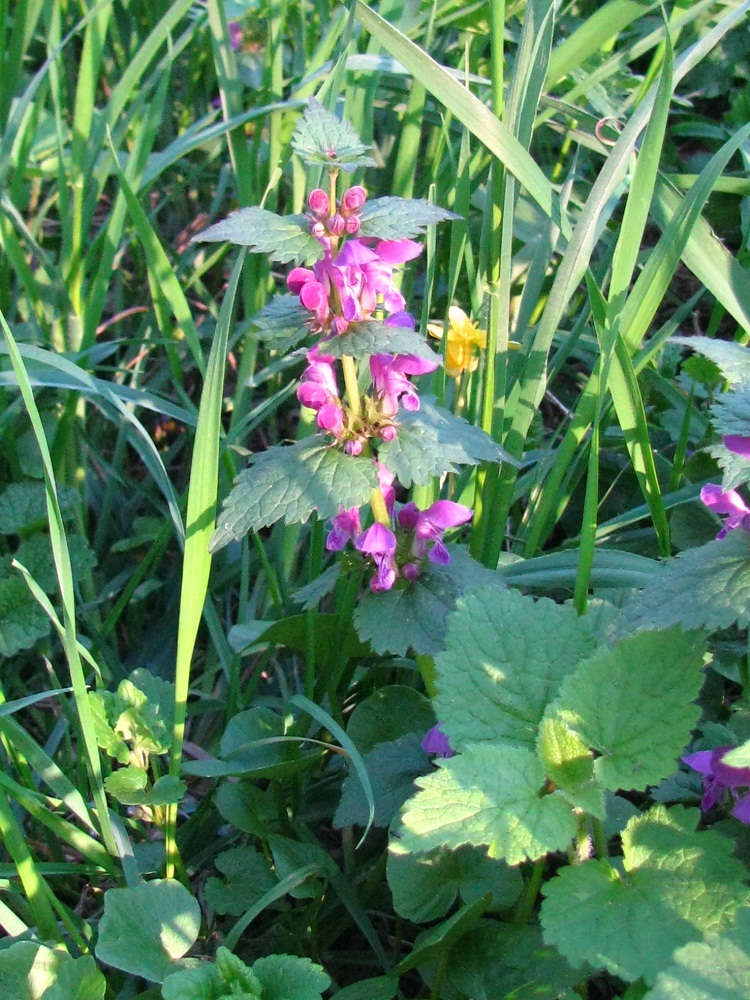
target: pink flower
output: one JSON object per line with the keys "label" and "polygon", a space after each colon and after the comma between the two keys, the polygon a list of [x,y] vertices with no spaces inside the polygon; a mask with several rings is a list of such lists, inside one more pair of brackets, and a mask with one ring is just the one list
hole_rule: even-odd
{"label": "pink flower", "polygon": [[468,508],[455,502],[446,500],[438,500],[425,510],[421,512],[413,502],[409,502],[399,511],[397,518],[399,526],[406,531],[413,532],[412,554],[419,560],[426,558],[434,564],[445,565],[450,564],[450,555],[442,540],[445,531],[449,528],[458,526],[470,520],[474,513]]}
{"label": "pink flower", "polygon": [[383,416],[392,417],[399,411],[399,402],[405,409],[413,411],[419,409],[419,397],[415,388],[410,382],[407,376],[425,374],[436,369],[440,360],[420,358],[414,355],[400,355],[378,354],[370,357],[370,367],[374,390],[380,400]]}
{"label": "pink flower", "polygon": [[321,189],[313,189],[308,196],[308,206],[314,215],[321,217],[327,217],[330,207],[329,197],[325,191]]}
{"label": "pink flower", "polygon": [[412,259],[420,254],[422,247],[412,240],[379,241],[373,249],[358,239],[350,239],[345,242],[332,265],[341,275],[340,296],[343,317],[350,322],[369,319],[381,301],[387,314],[404,311],[406,301],[393,283],[394,266]]}
{"label": "pink flower", "polygon": [[376,567],[376,575],[370,580],[370,587],[372,591],[377,592],[391,590],[397,578],[397,568],[395,560],[397,541],[393,532],[383,524],[376,522],[355,540],[356,549],[372,557]]}
{"label": "pink flower", "polygon": [[380,490],[383,496],[388,514],[392,516],[395,502],[395,490],[394,485],[395,477],[382,462],[375,461],[376,469],[378,477]]}
{"label": "pink flower", "polygon": [[362,186],[356,185],[349,188],[342,197],[341,202],[342,211],[347,214],[357,211],[364,205],[367,197],[367,192]]}
{"label": "pink flower", "polygon": [[727,515],[722,528],[716,536],[717,540],[723,539],[730,531],[740,527],[750,531],[750,509],[745,503],[739,493],[734,490],[723,491],[720,486],[713,484],[708,484],[702,487],[700,495],[701,501],[713,512],[720,515]]}
{"label": "pink flower", "polygon": [[331,433],[339,438],[345,426],[344,412],[339,397],[336,377],[333,365],[335,358],[320,353],[319,347],[315,347],[308,352],[307,357],[309,363],[301,378],[301,382],[297,389],[297,397],[301,404],[317,411],[316,422],[320,429]]}
{"label": "pink flower", "polygon": [[750,788],[750,768],[738,768],[724,763],[723,758],[734,747],[722,746],[710,751],[699,751],[683,757],[682,761],[694,770],[703,775],[704,792],[701,805],[702,811],[708,811],[721,801],[728,791],[735,804],[731,814],[744,823],[750,824],[750,793],[739,797],[736,788]]}
{"label": "pink flower", "polygon": [[726,435],[723,439],[723,443],[728,450],[741,456],[746,459],[750,459],[750,436],[736,435]]}
{"label": "pink flower", "polygon": [[331,528],[326,540],[325,546],[328,551],[341,551],[348,542],[353,542],[362,533],[359,510],[356,506],[348,510],[343,510],[331,520]]}

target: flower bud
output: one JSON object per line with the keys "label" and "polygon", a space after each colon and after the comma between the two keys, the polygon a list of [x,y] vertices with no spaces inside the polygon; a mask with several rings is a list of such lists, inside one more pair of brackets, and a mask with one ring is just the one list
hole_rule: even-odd
{"label": "flower bud", "polygon": [[397,430],[395,426],[389,423],[380,429],[380,436],[384,441],[389,442],[393,441],[397,434]]}
{"label": "flower bud", "polygon": [[330,207],[329,197],[323,189],[313,189],[308,196],[308,205],[311,211],[317,216],[323,217],[328,215]]}
{"label": "flower bud", "polygon": [[358,216],[353,215],[346,218],[345,229],[346,233],[350,235],[356,234],[362,225]]}
{"label": "flower bud", "polygon": [[320,240],[328,234],[325,225],[320,221],[315,221],[310,223],[310,232],[315,238]]}
{"label": "flower bud", "polygon": [[357,457],[362,453],[363,447],[362,442],[358,437],[347,442],[344,447],[344,451],[349,455],[353,457]]}
{"label": "flower bud", "polygon": [[341,206],[343,212],[350,213],[356,211],[364,205],[367,197],[367,192],[362,186],[356,185],[348,189],[343,195],[341,201]]}
{"label": "flower bud", "polygon": [[407,581],[411,582],[418,577],[420,570],[419,564],[413,562],[405,564],[402,568],[402,574]]}
{"label": "flower bud", "polygon": [[344,233],[346,226],[346,221],[342,215],[336,212],[328,221],[328,230],[331,235],[335,236],[339,236]]}

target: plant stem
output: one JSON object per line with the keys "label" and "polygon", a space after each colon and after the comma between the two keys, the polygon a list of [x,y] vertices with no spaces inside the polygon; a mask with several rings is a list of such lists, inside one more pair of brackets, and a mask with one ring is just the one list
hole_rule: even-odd
{"label": "plant stem", "polygon": [[387,509],[383,495],[379,488],[375,488],[371,491],[370,504],[375,520],[386,526],[390,527],[391,519]]}
{"label": "plant stem", "polygon": [[348,355],[343,355],[341,359],[348,406],[352,413],[357,417],[361,415],[362,409],[357,377],[357,372],[354,358]]}
{"label": "plant stem", "polygon": [[534,862],[530,878],[526,885],[523,893],[516,906],[513,918],[513,923],[519,925],[528,923],[534,908],[542,881],[546,859],[543,857]]}

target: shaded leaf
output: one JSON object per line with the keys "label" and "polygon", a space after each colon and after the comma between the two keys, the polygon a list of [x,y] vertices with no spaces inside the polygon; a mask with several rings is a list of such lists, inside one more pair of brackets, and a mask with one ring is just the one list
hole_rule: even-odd
{"label": "shaded leaf", "polygon": [[31,648],[37,641],[47,636],[49,632],[49,620],[30,592],[22,578],[16,574],[12,577],[0,577],[0,655],[10,657],[22,650]]}
{"label": "shaded leaf", "polygon": [[279,216],[272,212],[256,206],[240,208],[226,218],[195,235],[190,242],[225,242],[246,247],[252,252],[268,255],[271,260],[281,263],[293,262],[303,265],[311,264],[324,256],[324,246],[309,232],[309,221],[305,215]]}
{"label": "shaded leaf", "polygon": [[[9,485],[0,496],[0,534],[15,535],[33,528],[39,530],[47,527],[47,513],[45,487],[42,482],[20,482]],[[73,488],[61,485],[58,489],[58,500],[63,516],[70,516],[79,500],[78,494]]]}
{"label": "shaded leaf", "polygon": [[[363,761],[370,779],[375,805],[373,821],[374,826],[387,827],[404,803],[414,791],[414,782],[416,778],[427,773],[430,768],[430,759],[421,746],[420,736],[409,734],[392,741],[379,743],[363,755]],[[358,775],[350,774],[343,783],[341,799],[333,820],[334,827],[341,828],[348,826],[367,826],[370,815],[370,808]]]}
{"label": "shaded leaf", "polygon": [[417,733],[421,738],[435,723],[435,716],[429,699],[415,689],[401,685],[390,685],[378,689],[356,706],[349,719],[346,731],[361,753],[366,753],[380,743],[395,740],[410,733]]}
{"label": "shaded leaf", "polygon": [[225,880],[214,877],[207,879],[204,889],[205,902],[218,913],[240,916],[261,899],[260,898],[278,882],[264,856],[258,851],[250,847],[237,847],[221,853],[214,860],[217,869],[225,876]]}
{"label": "shaded leaf", "polygon": [[259,339],[272,348],[288,351],[297,346],[310,332],[309,324],[312,313],[301,305],[298,297],[293,295],[277,295],[252,318],[251,325]]}

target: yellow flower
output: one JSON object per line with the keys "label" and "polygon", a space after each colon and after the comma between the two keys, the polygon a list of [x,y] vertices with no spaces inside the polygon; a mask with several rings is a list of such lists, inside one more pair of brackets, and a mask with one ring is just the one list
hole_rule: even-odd
{"label": "yellow flower", "polygon": [[[451,306],[448,313],[449,323],[447,338],[445,368],[448,375],[452,377],[459,377],[463,371],[474,371],[478,365],[478,358],[473,354],[472,347],[484,349],[486,345],[486,332],[478,328],[478,324],[471,321],[464,311],[456,306]],[[441,324],[428,324],[427,329],[430,335],[439,339],[443,337],[443,329]]]}

